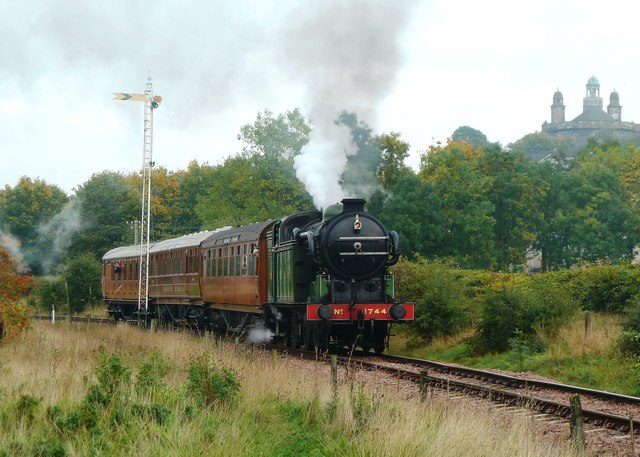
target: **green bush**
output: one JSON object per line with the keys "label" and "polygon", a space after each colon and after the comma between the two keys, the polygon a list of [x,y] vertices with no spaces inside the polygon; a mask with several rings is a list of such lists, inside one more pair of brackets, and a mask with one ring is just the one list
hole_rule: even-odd
{"label": "green bush", "polygon": [[560,273],[560,275],[569,278],[573,293],[584,309],[600,312],[617,313],[622,313],[640,293],[640,269],[633,266],[624,265],[610,266],[591,266],[567,272]]}
{"label": "green bush", "polygon": [[537,344],[537,330],[554,331],[579,310],[579,306],[572,298],[567,286],[554,280],[552,276],[544,275],[525,277],[514,275],[513,281],[486,295],[483,302],[483,315],[480,327],[480,344],[484,346],[476,349],[492,351],[504,351],[509,349],[509,341],[515,337],[527,340],[531,344]]}
{"label": "green bush", "polygon": [[416,335],[425,340],[429,340],[434,337],[455,334],[470,322],[468,307],[469,301],[464,287],[458,280],[456,271],[447,262],[435,261],[429,262],[420,258],[414,262],[401,261],[394,270],[396,276],[397,292],[397,298],[404,301],[414,302],[416,306],[415,320],[412,325]]}
{"label": "green bush", "polygon": [[203,357],[190,364],[188,371],[188,383],[187,387],[189,395],[194,397],[198,402],[208,407],[220,404],[228,404],[233,402],[238,396],[240,389],[240,382],[235,371],[228,368],[221,368],[217,367]]}
{"label": "green bush", "polygon": [[119,355],[107,353],[102,349],[95,370],[95,375],[97,379],[99,389],[111,400],[118,389],[130,386],[131,376],[131,371],[123,362]]}
{"label": "green bush", "polygon": [[84,254],[68,261],[65,268],[64,277],[68,284],[69,300],[71,311],[76,312],[81,312],[89,305],[102,298],[101,287],[102,265],[90,254]]}
{"label": "green bush", "polygon": [[620,351],[623,355],[632,356],[636,356],[640,355],[640,331],[623,331],[620,336],[618,343]]}
{"label": "green bush", "polygon": [[28,395],[21,395],[18,399],[15,407],[18,417],[26,420],[30,422],[34,419],[36,412],[41,401],[41,399]]}
{"label": "green bush", "polygon": [[140,393],[150,393],[159,388],[164,387],[163,379],[170,372],[170,365],[158,354],[153,354],[142,362],[136,383],[136,390]]}
{"label": "green bush", "polygon": [[152,403],[148,404],[136,404],[132,405],[132,414],[140,419],[151,420],[160,425],[165,425],[168,423],[171,414],[168,408],[160,404]]}
{"label": "green bush", "polygon": [[640,299],[636,298],[627,308],[624,320],[622,322],[623,331],[620,336],[618,342],[619,349],[623,355],[632,356],[640,356]]}
{"label": "green bush", "polygon": [[51,304],[55,305],[57,311],[63,310],[66,305],[66,291],[63,278],[59,276],[38,277],[35,282],[34,293],[36,304],[48,312],[51,308]]}

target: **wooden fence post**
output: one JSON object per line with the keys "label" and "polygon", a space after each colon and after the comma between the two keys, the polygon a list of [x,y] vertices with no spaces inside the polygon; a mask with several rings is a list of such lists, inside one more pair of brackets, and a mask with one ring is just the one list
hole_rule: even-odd
{"label": "wooden fence post", "polygon": [[630,429],[629,427],[630,432],[631,446],[631,456],[636,457],[635,444],[635,434],[633,421],[633,417],[631,415],[629,418],[629,423]]}
{"label": "wooden fence post", "polygon": [[584,316],[585,320],[584,321],[584,330],[585,338],[586,340],[589,336],[592,325],[592,313],[590,310],[586,310]]}
{"label": "wooden fence post", "polygon": [[570,407],[571,411],[570,426],[570,436],[574,445],[579,451],[583,451],[585,448],[585,441],[584,422],[579,394],[574,394],[570,396]]}
{"label": "wooden fence post", "polygon": [[427,398],[428,392],[428,371],[426,370],[421,370],[420,373],[419,388],[420,396],[421,400],[425,400]]}

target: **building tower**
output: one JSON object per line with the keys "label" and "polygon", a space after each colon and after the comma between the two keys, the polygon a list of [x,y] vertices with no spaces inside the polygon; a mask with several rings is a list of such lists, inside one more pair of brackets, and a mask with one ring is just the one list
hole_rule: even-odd
{"label": "building tower", "polygon": [[565,106],[563,103],[563,95],[558,89],[554,94],[553,99],[553,103],[551,107],[551,123],[558,124],[556,123],[561,123],[565,122]]}
{"label": "building tower", "polygon": [[588,81],[586,88],[586,95],[583,101],[583,113],[595,109],[602,110],[603,102],[602,104],[602,99],[600,96],[600,85],[598,79],[593,75]]}
{"label": "building tower", "polygon": [[619,94],[614,90],[610,95],[610,100],[609,104],[607,108],[607,113],[613,117],[616,121],[621,121],[621,107],[619,99]]}

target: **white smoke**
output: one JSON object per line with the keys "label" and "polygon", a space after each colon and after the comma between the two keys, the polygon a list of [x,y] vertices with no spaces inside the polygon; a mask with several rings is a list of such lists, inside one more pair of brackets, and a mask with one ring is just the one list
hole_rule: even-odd
{"label": "white smoke", "polygon": [[261,324],[260,324],[248,330],[247,336],[247,340],[249,343],[256,344],[266,343],[270,342],[274,335],[272,331]]}
{"label": "white smoke", "polygon": [[298,13],[300,19],[287,35],[283,48],[292,71],[304,81],[310,94],[312,108],[309,117],[313,129],[310,139],[295,162],[297,175],[312,196],[317,207],[322,207],[339,201],[346,194],[338,180],[346,168],[348,156],[357,152],[348,128],[334,124],[343,110],[354,112],[370,124],[375,123],[375,112],[378,105],[390,90],[400,67],[401,57],[399,42],[400,35],[411,15],[413,0],[380,1],[354,0],[348,2],[326,0],[314,4],[314,8],[301,7]]}
{"label": "white smoke", "polygon": [[322,208],[339,201],[344,197],[344,192],[339,183],[340,178],[345,169],[348,156],[355,154],[357,150],[351,139],[351,134],[347,126],[335,124],[336,111],[334,107],[321,106],[315,108],[310,117],[314,126],[309,136],[309,141],[302,149],[301,154],[296,157],[294,161],[297,176],[313,198],[314,204],[317,208]]}
{"label": "white smoke", "polygon": [[24,257],[22,253],[20,241],[8,232],[4,232],[0,229],[0,247],[6,249],[12,257],[16,265],[17,271],[21,273],[25,271]]}
{"label": "white smoke", "polygon": [[82,218],[82,205],[79,199],[73,197],[59,212],[48,221],[42,224],[38,228],[38,234],[44,238],[51,239],[51,246],[48,252],[41,254],[39,261],[45,273],[51,273],[54,265],[61,257],[64,252],[71,244],[73,236],[85,228],[85,225]]}

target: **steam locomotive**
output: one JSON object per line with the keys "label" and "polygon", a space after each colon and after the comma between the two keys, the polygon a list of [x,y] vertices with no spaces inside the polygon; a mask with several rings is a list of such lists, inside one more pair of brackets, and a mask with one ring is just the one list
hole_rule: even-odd
{"label": "steam locomotive", "polygon": [[381,222],[364,210],[364,199],[343,199],[341,203],[327,207],[323,212],[309,211],[245,226],[220,228],[153,243],[150,247],[149,268],[149,300],[147,309],[138,309],[138,284],[140,249],[138,245],[114,248],[103,256],[103,292],[110,318],[154,322],[165,329],[185,324],[200,331],[244,332],[265,334],[282,340],[287,346],[324,350],[334,347],[358,347],[365,351],[383,352],[387,346],[391,324],[411,321],[414,317],[414,305],[394,301],[394,279],[388,269],[399,259],[398,234],[387,230]]}

